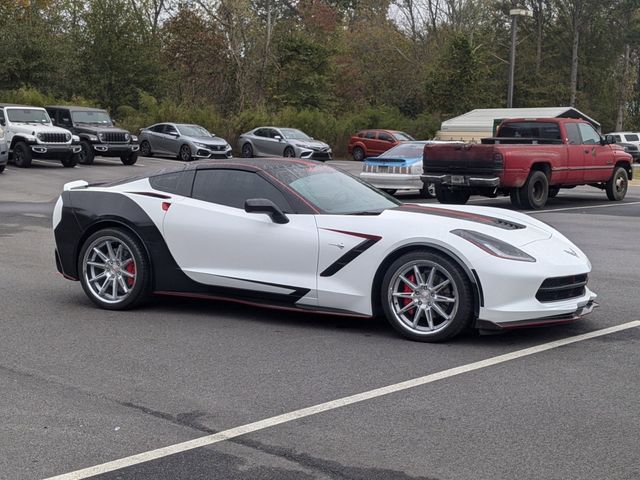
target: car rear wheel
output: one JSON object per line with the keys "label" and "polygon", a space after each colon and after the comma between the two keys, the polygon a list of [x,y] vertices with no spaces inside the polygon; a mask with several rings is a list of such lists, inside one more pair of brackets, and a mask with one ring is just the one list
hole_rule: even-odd
{"label": "car rear wheel", "polygon": [[181,146],[179,153],[179,159],[186,162],[187,161],[191,161],[192,159],[192,155],[191,148],[187,145],[186,144]]}
{"label": "car rear wheel", "polygon": [[95,156],[92,146],[88,141],[84,140],[80,142],[81,150],[78,155],[78,159],[79,163],[85,165],[89,165],[93,164]]}
{"label": "car rear wheel", "polygon": [[126,231],[118,229],[104,229],[93,234],[85,241],[79,256],[79,277],[86,295],[99,307],[112,310],[121,310],[131,308],[139,304],[148,296],[151,282],[150,266],[145,253],[139,241]]}
{"label": "car rear wheel", "polygon": [[150,143],[149,142],[145,140],[140,145],[140,152],[142,156],[149,157],[153,156],[153,152],[152,152]]}
{"label": "car rear wheel", "polygon": [[519,193],[518,189],[515,189],[515,188],[510,190],[510,199],[513,206],[517,208],[522,208],[522,205],[520,201]]}
{"label": "car rear wheel", "polygon": [[242,147],[241,153],[243,158],[253,158],[254,155],[252,145],[249,143],[244,143]]}
{"label": "car rear wheel", "polygon": [[384,312],[391,325],[402,335],[413,340],[431,342],[446,340],[458,334],[471,323],[473,312],[473,295],[471,285],[468,278],[459,266],[444,255],[429,251],[423,250],[408,253],[400,257],[389,266],[383,278],[381,290],[381,299]]}
{"label": "car rear wheel", "polygon": [[622,167],[615,168],[615,170],[610,180],[605,184],[605,189],[608,199],[612,201],[620,201],[624,199],[626,195],[628,187],[628,175],[626,169]]}
{"label": "car rear wheel", "polygon": [[363,161],[365,157],[365,153],[363,149],[360,147],[354,147],[352,151],[352,155],[355,161]]}
{"label": "car rear wheel", "polygon": [[522,206],[527,209],[538,209],[543,208],[547,201],[549,193],[549,184],[547,176],[543,171],[536,170],[531,172],[523,187],[519,188],[519,196]]}
{"label": "car rear wheel", "polygon": [[5,169],[6,166],[4,165],[0,165],[0,173],[2,173]]}
{"label": "car rear wheel", "polygon": [[283,155],[288,158],[295,158],[295,152],[293,148],[289,147],[285,148]]}
{"label": "car rear wheel", "polygon": [[134,165],[137,161],[138,157],[138,153],[134,152],[127,155],[124,155],[120,157],[121,161],[124,165]]}
{"label": "car rear wheel", "polygon": [[32,157],[31,152],[28,146],[23,142],[19,142],[14,146],[13,153],[13,159],[16,166],[22,168],[30,168],[32,161]]}
{"label": "car rear wheel", "polygon": [[448,188],[444,187],[436,187],[435,191],[436,197],[440,203],[445,204],[456,204],[461,205],[466,204],[470,197],[470,193],[466,190],[452,190]]}

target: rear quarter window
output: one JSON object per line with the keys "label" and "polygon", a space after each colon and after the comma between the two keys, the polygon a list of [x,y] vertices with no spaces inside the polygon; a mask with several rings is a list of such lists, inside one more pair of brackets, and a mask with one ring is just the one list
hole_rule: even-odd
{"label": "rear quarter window", "polygon": [[155,176],[149,178],[149,182],[153,189],[164,192],[184,196],[190,196],[191,194],[195,172],[192,170],[188,171],[184,171],[168,173]]}

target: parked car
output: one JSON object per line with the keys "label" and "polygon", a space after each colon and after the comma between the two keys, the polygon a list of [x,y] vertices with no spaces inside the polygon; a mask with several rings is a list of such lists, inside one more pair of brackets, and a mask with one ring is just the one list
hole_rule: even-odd
{"label": "parked car", "polygon": [[102,109],[76,106],[47,106],[46,109],[52,120],[53,124],[66,129],[80,138],[81,151],[78,156],[81,164],[89,165],[93,163],[96,155],[107,157],[118,157],[124,165],[134,165],[137,160],[139,147],[136,136],[124,129],[116,128],[108,112]]}
{"label": "parked car", "polygon": [[612,132],[607,135],[612,135],[615,139],[617,143],[628,143],[633,144],[640,148],[640,134],[636,132]]}
{"label": "parked car", "polygon": [[4,131],[5,140],[9,147],[9,160],[19,167],[24,168],[30,167],[33,158],[60,160],[63,166],[70,168],[77,164],[80,151],[79,138],[67,130],[53,125],[45,108],[7,104],[1,104],[0,109],[0,126]]}
{"label": "parked car", "polygon": [[402,131],[370,129],[371,130],[363,130],[350,137],[348,145],[348,153],[351,154],[356,161],[362,161],[367,157],[377,156],[397,145],[401,142],[408,141],[414,141],[415,139]]}
{"label": "parked car", "polygon": [[423,153],[425,145],[440,143],[452,143],[450,142],[428,141],[408,141],[399,144],[376,157],[368,157],[364,160],[362,172],[360,178],[392,195],[398,191],[419,190],[422,198],[432,198],[435,194],[435,187],[433,183],[425,184],[421,177],[423,173]]}
{"label": "parked car", "polygon": [[249,159],[242,161],[208,161],[193,163],[146,177],[93,186],[82,180],[66,184],[53,212],[56,266],[66,279],[79,281],[88,298],[99,308],[122,311],[138,305],[152,294],[221,299],[298,311],[370,317],[380,310],[399,333],[419,342],[449,339],[467,328],[503,330],[531,325],[550,325],[574,321],[593,310],[596,296],[587,286],[591,264],[581,250],[553,228],[522,213],[486,207],[450,207],[403,204],[346,173],[325,164],[299,159]]}
{"label": "parked car", "polygon": [[228,142],[222,138],[216,136],[200,125],[176,123],[160,123],[141,129],[139,137],[141,153],[143,156],[162,155],[174,156],[183,161],[187,161],[210,158],[217,159],[223,159],[232,157],[232,149]]}
{"label": "parked car", "polygon": [[482,145],[433,145],[425,147],[423,180],[436,183],[436,196],[441,203],[465,204],[471,194],[493,197],[500,195],[510,195],[512,203],[516,206],[531,209],[543,208],[549,197],[555,197],[561,188],[570,188],[580,185],[591,185],[604,190],[611,201],[619,201],[625,197],[629,180],[633,178],[632,157],[616,145],[613,136],[601,137],[591,124],[583,120],[566,118],[541,118],[537,119],[516,119],[504,120],[499,126],[496,137],[482,139]]}
{"label": "parked car", "polygon": [[8,156],[9,151],[5,136],[4,129],[0,127],[0,174],[4,171],[8,162]]}
{"label": "parked car", "polygon": [[314,139],[300,130],[294,128],[272,127],[259,127],[240,135],[237,143],[243,158],[260,157],[292,157],[324,161],[332,159],[332,150],[327,143]]}

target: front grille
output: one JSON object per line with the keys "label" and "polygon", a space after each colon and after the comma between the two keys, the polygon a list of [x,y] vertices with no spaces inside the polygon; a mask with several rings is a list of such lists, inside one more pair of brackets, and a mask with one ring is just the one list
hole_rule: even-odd
{"label": "front grille", "polygon": [[70,135],[63,133],[38,133],[38,138],[41,142],[46,143],[67,143],[70,139]]}
{"label": "front grille", "polygon": [[314,159],[329,160],[331,159],[331,155],[329,153],[325,152],[315,152],[310,156]]}
{"label": "front grille", "polygon": [[120,132],[106,132],[101,134],[101,140],[106,143],[123,143],[127,142],[126,133]]}
{"label": "front grille", "polygon": [[588,279],[587,274],[581,274],[572,276],[548,278],[543,282],[536,295],[537,300],[541,302],[551,302],[580,297],[584,295]]}

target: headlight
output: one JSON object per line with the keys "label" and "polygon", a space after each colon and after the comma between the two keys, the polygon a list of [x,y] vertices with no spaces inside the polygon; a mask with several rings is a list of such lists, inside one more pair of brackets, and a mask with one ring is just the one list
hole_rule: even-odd
{"label": "headlight", "polygon": [[202,148],[208,149],[212,148],[208,145],[203,143],[194,142],[195,145]]}
{"label": "headlight", "polygon": [[492,255],[501,258],[511,260],[529,262],[536,262],[536,259],[519,249],[507,243],[493,237],[474,231],[460,229],[449,232],[466,240]]}
{"label": "headlight", "polygon": [[94,135],[90,135],[89,134],[88,139],[93,142],[97,142],[98,140],[98,136]]}
{"label": "headlight", "polygon": [[71,133],[66,133],[68,134],[65,134],[66,141],[70,141],[72,138],[72,137]]}
{"label": "headlight", "polygon": [[124,137],[127,142],[130,138],[130,134],[129,133],[125,133]]}
{"label": "headlight", "polygon": [[135,135],[131,135],[131,141],[134,142],[138,142],[138,137]]}
{"label": "headlight", "polygon": [[228,143],[226,143],[225,148],[225,150],[230,150],[231,148],[230,144]]}
{"label": "headlight", "polygon": [[42,141],[43,135],[42,133],[37,133],[36,138],[41,141]]}

